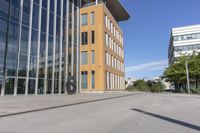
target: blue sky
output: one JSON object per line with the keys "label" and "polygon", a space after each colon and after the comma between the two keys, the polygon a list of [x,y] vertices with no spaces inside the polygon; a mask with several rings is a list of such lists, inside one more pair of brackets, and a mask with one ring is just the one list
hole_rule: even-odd
{"label": "blue sky", "polygon": [[200,0],[121,0],[121,2],[125,7],[131,16],[130,20],[123,22],[119,22],[122,28],[124,33],[125,53],[125,57],[126,77],[141,78],[146,77],[150,79],[154,77],[159,76],[163,73],[164,68],[168,65],[167,51],[168,51],[169,40],[171,28],[183,26],[196,24],[200,24]]}

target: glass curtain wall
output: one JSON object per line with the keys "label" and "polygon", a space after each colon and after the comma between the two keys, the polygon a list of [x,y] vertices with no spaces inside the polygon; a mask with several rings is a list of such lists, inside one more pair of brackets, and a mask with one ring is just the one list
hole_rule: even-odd
{"label": "glass curtain wall", "polygon": [[65,86],[68,76],[74,76],[76,80],[77,44],[78,39],[77,37],[79,26],[77,22],[79,16],[77,14],[78,4],[78,0],[6,0],[0,0],[0,91],[1,95],[13,95],[20,94],[24,95],[33,94],[60,94],[65,92]]}

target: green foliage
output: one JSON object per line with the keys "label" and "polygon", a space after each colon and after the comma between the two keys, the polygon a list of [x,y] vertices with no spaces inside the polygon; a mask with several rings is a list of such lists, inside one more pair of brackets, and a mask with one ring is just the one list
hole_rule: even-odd
{"label": "green foliage", "polygon": [[148,91],[149,89],[145,81],[143,80],[138,80],[136,81],[135,81],[133,86],[138,90],[141,91]]}
{"label": "green foliage", "polygon": [[200,77],[200,54],[194,51],[192,55],[183,55],[180,57],[176,59],[175,63],[170,66],[170,67],[165,70],[163,74],[163,78],[172,83],[180,85],[180,84],[186,86],[187,79],[186,78],[186,60],[188,64],[188,69],[189,73],[190,81],[195,81],[196,83],[196,90],[198,90],[198,84]]}
{"label": "green foliage", "polygon": [[163,92],[165,88],[161,81],[157,81],[157,82],[149,80],[147,81],[142,80],[138,80],[136,81],[135,81],[133,86],[129,86],[129,87],[125,89],[128,91],[135,91],[150,92]]}

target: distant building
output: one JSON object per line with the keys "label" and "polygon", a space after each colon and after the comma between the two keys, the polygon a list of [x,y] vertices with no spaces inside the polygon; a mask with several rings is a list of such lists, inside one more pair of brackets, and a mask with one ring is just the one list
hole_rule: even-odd
{"label": "distant building", "polygon": [[126,81],[126,88],[133,85],[134,83],[137,79],[132,78],[128,78]]}
{"label": "distant building", "polygon": [[169,65],[172,65],[176,59],[176,58],[181,56],[181,55],[185,54],[189,55],[193,53],[193,51],[195,51],[200,52],[200,24],[198,25],[194,25],[181,27],[173,28],[171,32],[170,42],[168,52]]}
{"label": "distant building", "polygon": [[169,82],[167,82],[163,79],[159,78],[161,77],[156,77],[152,79],[154,80],[152,81],[158,82],[159,81],[163,82],[162,83],[165,87],[165,91],[171,91],[175,90],[174,85]]}

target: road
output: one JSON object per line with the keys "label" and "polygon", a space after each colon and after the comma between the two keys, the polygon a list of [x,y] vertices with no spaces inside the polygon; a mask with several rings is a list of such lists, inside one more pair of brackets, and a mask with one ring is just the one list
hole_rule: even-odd
{"label": "road", "polygon": [[123,97],[116,98],[93,102],[86,103],[75,105],[44,110],[21,114],[3,117],[0,117],[0,133],[200,133],[200,96],[194,95],[172,94],[162,94],[140,93],[140,94]]}

